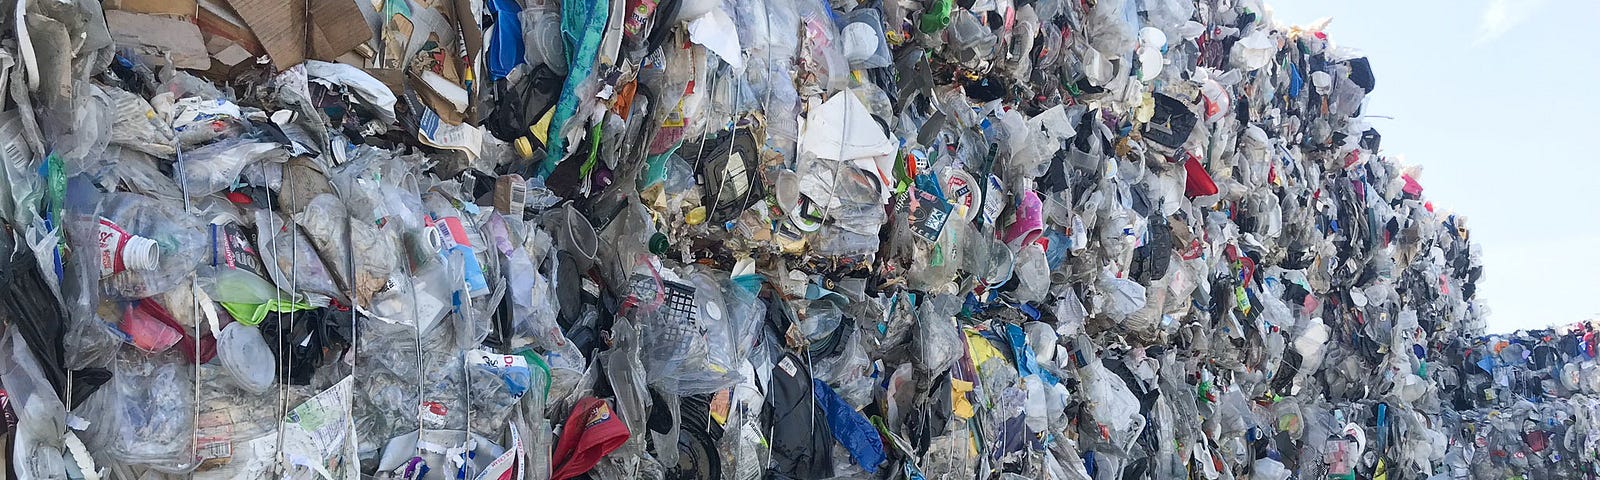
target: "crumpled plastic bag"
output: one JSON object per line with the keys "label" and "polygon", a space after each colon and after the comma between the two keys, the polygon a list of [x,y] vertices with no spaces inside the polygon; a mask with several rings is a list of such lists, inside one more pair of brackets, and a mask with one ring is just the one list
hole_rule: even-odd
{"label": "crumpled plastic bag", "polygon": [[830,429],[835,439],[848,450],[853,461],[869,474],[877,472],[878,465],[886,460],[883,444],[877,431],[869,421],[841,398],[822,380],[813,380],[813,391],[820,408],[825,412]]}
{"label": "crumpled plastic bag", "polygon": [[194,420],[193,389],[190,375],[173,356],[149,358],[134,352],[124,352],[118,359],[111,384],[88,401],[98,403],[87,411],[91,419],[86,443],[123,463],[144,465],[168,473],[183,473],[195,467],[192,452]]}
{"label": "crumpled plastic bag", "polygon": [[358,304],[369,305],[375,293],[386,288],[395,269],[394,259],[398,258],[398,252],[392,238],[371,224],[364,222],[353,222],[343,201],[333,194],[322,194],[312,199],[303,211],[295,215],[295,220],[316,247],[319,257],[305,260],[324,262],[334,279],[347,288],[353,287]]}
{"label": "crumpled plastic bag", "polygon": [[179,182],[191,197],[208,195],[225,190],[232,186],[246,167],[261,162],[280,162],[289,158],[278,143],[252,141],[242,138],[235,138],[203,146],[183,153],[179,170]]}
{"label": "crumpled plastic bag", "polygon": [[256,210],[257,243],[264,265],[272,280],[280,289],[316,295],[326,299],[337,299],[343,301],[346,297],[334,282],[333,276],[299,226],[285,221],[278,214],[265,210]]}
{"label": "crumpled plastic bag", "polygon": [[171,158],[176,155],[175,139],[170,127],[153,119],[154,108],[141,96],[115,87],[101,87],[112,102],[114,126],[111,130],[110,144],[123,146],[146,154],[162,158]]}
{"label": "crumpled plastic bag", "polygon": [[958,296],[934,296],[925,300],[916,312],[917,321],[913,338],[919,368],[935,374],[948,370],[964,353],[964,342],[954,322],[954,316],[961,308],[961,302]]}
{"label": "crumpled plastic bag", "polygon": [[1101,54],[1112,57],[1132,54],[1137,40],[1134,26],[1137,21],[1138,9],[1134,0],[1108,0],[1098,2],[1089,10],[1088,17],[1084,20],[1090,45]]}
{"label": "crumpled plastic bag", "polygon": [[1275,44],[1265,31],[1257,30],[1236,42],[1230,52],[1230,62],[1235,66],[1247,72],[1258,70],[1270,63],[1275,50]]}
{"label": "crumpled plastic bag", "polygon": [[1143,428],[1144,419],[1139,413],[1139,402],[1123,380],[1105,367],[1098,360],[1079,370],[1079,374],[1089,401],[1089,411],[1096,421],[1110,428],[1116,439],[1137,433],[1133,427]]}
{"label": "crumpled plastic bag", "polygon": [[1114,321],[1121,321],[1145,306],[1147,299],[1146,287],[1130,279],[1118,277],[1109,270],[1102,270],[1097,286],[1100,295],[1096,297],[1096,310]]}
{"label": "crumpled plastic bag", "polygon": [[1289,470],[1279,461],[1268,458],[1262,458],[1254,461],[1252,467],[1253,473],[1251,477],[1254,480],[1286,480],[1294,473]]}
{"label": "crumpled plastic bag", "polygon": [[870,403],[876,384],[873,375],[874,371],[871,358],[867,355],[862,336],[858,329],[851,326],[843,352],[831,358],[814,360],[814,378],[827,381],[832,386],[836,386],[835,393],[853,408],[861,408]]}

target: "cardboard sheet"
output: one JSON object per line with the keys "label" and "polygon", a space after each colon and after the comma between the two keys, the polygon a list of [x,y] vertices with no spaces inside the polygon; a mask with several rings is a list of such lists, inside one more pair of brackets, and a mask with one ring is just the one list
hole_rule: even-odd
{"label": "cardboard sheet", "polygon": [[233,11],[240,16],[262,45],[278,69],[285,69],[306,60],[306,39],[309,33],[312,45],[311,58],[330,61],[373,38],[358,6],[351,0],[310,0],[312,27],[308,33],[306,26],[306,5],[301,2],[277,0],[227,0]]}

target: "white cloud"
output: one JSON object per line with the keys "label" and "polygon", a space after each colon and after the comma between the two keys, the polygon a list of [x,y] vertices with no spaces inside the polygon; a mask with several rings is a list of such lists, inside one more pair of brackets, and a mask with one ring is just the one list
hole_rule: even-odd
{"label": "white cloud", "polygon": [[1481,15],[1474,44],[1483,44],[1497,39],[1528,20],[1535,12],[1545,4],[1548,0],[1490,0]]}

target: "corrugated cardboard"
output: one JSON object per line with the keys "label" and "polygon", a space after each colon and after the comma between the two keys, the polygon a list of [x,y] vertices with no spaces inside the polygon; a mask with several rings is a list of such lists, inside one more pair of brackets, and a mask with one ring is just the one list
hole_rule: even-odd
{"label": "corrugated cardboard", "polygon": [[198,5],[197,0],[110,0],[104,3],[105,9],[138,13],[192,17],[198,13]]}
{"label": "corrugated cardboard", "polygon": [[202,70],[209,68],[211,60],[199,28],[194,23],[169,17],[112,10],[106,12],[106,21],[114,41],[119,47],[132,49],[138,54],[156,57],[169,53],[173,62],[178,68]]}
{"label": "corrugated cardboard", "polygon": [[[260,42],[278,69],[286,69],[305,60],[307,30],[305,4],[301,2],[278,0],[227,0],[233,11],[238,14]],[[309,32],[313,58],[330,61],[372,38],[372,33],[354,0],[312,0],[310,5],[312,26]]]}
{"label": "corrugated cardboard", "polygon": [[214,59],[222,64],[230,67],[239,65],[249,60],[254,56],[236,43],[221,37],[213,37],[208,42],[208,51],[210,51]]}
{"label": "corrugated cardboard", "polygon": [[196,22],[204,35],[211,37],[220,37],[230,40],[255,56],[266,55],[266,51],[252,31],[245,25],[243,20],[222,0],[201,0]]}

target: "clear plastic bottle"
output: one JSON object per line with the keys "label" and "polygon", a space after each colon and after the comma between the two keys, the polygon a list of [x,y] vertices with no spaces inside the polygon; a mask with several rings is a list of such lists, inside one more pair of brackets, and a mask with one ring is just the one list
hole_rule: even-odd
{"label": "clear plastic bottle", "polygon": [[102,283],[113,296],[125,299],[139,299],[166,292],[186,282],[189,276],[198,266],[209,244],[198,220],[178,203],[130,193],[115,193],[107,196],[103,201],[104,209],[94,225],[99,258],[102,264]]}

